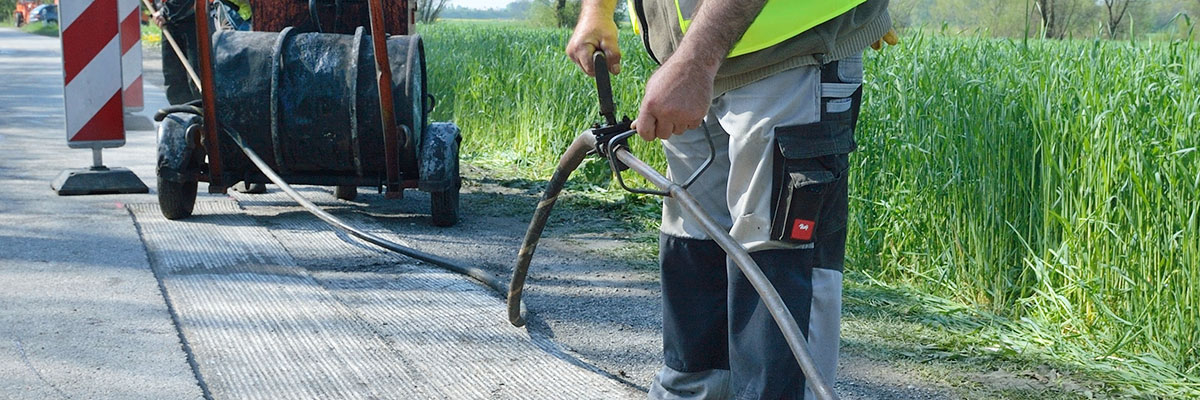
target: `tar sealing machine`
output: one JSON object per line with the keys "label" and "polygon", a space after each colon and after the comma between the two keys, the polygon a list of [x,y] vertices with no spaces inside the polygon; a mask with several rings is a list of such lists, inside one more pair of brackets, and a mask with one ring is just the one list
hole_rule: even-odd
{"label": "tar sealing machine", "polygon": [[[457,219],[459,186],[458,152],[461,135],[452,123],[429,123],[427,117],[434,100],[427,92],[424,50],[420,36],[411,35],[414,9],[407,0],[320,0],[280,2],[251,0],[256,31],[217,30],[210,41],[198,40],[198,71],[188,70],[201,89],[202,101],[161,110],[158,115],[158,198],[163,215],[173,220],[191,216],[199,181],[209,182],[209,193],[221,193],[238,181],[251,190],[268,182],[266,174],[242,150],[248,149],[262,156],[268,166],[290,183],[334,186],[337,199],[354,200],[359,186],[377,187],[390,198],[402,198],[404,189],[416,188],[430,193],[432,222],[439,226],[453,225]],[[196,1],[196,15],[208,15],[209,1]],[[197,38],[211,37],[208,24],[197,24]]]}

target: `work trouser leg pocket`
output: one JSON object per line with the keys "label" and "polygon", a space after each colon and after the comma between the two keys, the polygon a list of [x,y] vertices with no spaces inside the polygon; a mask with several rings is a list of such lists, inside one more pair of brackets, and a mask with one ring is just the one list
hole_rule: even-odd
{"label": "work trouser leg pocket", "polygon": [[844,210],[838,213],[832,206],[839,204],[838,196],[845,196],[846,177],[849,167],[848,154],[855,150],[854,131],[861,103],[861,82],[849,81],[862,75],[851,77],[839,72],[839,63],[831,63],[822,74],[822,88],[820,120],[814,123],[776,127],[774,131],[775,140],[771,239],[801,245],[811,245],[817,236],[845,229],[846,217]]}

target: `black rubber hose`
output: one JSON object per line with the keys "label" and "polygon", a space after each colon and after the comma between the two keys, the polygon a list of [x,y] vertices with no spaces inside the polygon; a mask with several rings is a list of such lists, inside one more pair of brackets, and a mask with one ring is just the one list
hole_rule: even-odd
{"label": "black rubber hose", "polygon": [[596,148],[595,136],[589,132],[585,132],[576,137],[565,153],[561,157],[558,165],[551,179],[548,183],[546,190],[538,204],[518,255],[517,263],[514,268],[510,283],[507,298],[508,316],[510,323],[519,328],[525,324],[524,307],[521,300],[529,266],[538,242],[559,194],[563,188],[571,173],[576,170],[588,153]]}
{"label": "black rubber hose", "polygon": [[185,104],[181,105],[173,105],[158,110],[155,114],[153,118],[156,122],[161,122],[168,114],[175,113],[189,113],[201,116],[203,116],[203,109],[194,105]]}
{"label": "black rubber hose", "polygon": [[332,226],[348,234],[375,246],[435,265],[446,270],[467,276],[482,283],[502,296],[508,291],[503,282],[491,273],[479,268],[462,265],[453,260],[424,252],[392,242],[364,231],[354,228],[335,216],[321,209],[298,193],[285,181],[264,161],[251,149],[246,145],[238,133],[228,128],[223,128],[226,134],[233,140],[268,179],[278,186],[290,197],[311,213]]}

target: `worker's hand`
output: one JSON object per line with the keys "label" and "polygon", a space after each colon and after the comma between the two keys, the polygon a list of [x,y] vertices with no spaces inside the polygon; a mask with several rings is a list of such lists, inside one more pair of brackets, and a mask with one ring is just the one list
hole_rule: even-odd
{"label": "worker's hand", "polygon": [[707,113],[711,103],[712,87],[716,73],[716,68],[705,68],[687,64],[686,59],[680,62],[679,58],[671,58],[656,71],[647,83],[645,94],[640,107],[638,116],[632,126],[643,140],[666,139],[673,135],[698,127]]}
{"label": "worker's hand", "polygon": [[889,30],[883,37],[872,44],[871,48],[878,51],[882,49],[884,43],[890,46],[898,45],[898,38],[896,33],[893,29],[889,29]]}
{"label": "worker's hand", "polygon": [[621,55],[617,40],[618,29],[611,15],[604,16],[602,12],[583,12],[567,45],[566,52],[569,58],[578,65],[588,76],[594,76],[592,55],[598,50],[604,51],[610,73],[617,75],[620,71],[620,63]]}
{"label": "worker's hand", "polygon": [[156,26],[157,26],[161,29],[166,22],[165,18],[162,14],[162,10],[160,9],[153,12],[152,19]]}

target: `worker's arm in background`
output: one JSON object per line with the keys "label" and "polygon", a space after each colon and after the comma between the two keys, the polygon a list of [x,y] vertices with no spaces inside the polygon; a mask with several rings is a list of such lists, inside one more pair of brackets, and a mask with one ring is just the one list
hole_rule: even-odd
{"label": "worker's arm in background", "polygon": [[592,54],[597,50],[604,51],[611,73],[616,74],[620,72],[620,61],[621,55],[617,40],[618,36],[618,29],[614,21],[614,13],[617,0],[583,0],[578,22],[568,43],[566,53],[571,60],[580,66],[582,70],[590,76],[594,76],[592,61]]}
{"label": "worker's arm in background", "polygon": [[707,0],[702,2],[679,46],[653,75],[647,83],[637,119],[633,122],[633,126],[644,140],[665,139],[673,135],[698,127],[707,113],[712,97],[712,88],[718,70],[734,45],[741,37],[763,8],[766,0]]}
{"label": "worker's arm in background", "polygon": [[187,18],[191,18],[194,14],[194,0],[164,0],[157,11],[153,15],[153,19],[156,25],[160,27],[166,24],[171,24],[181,22]]}

